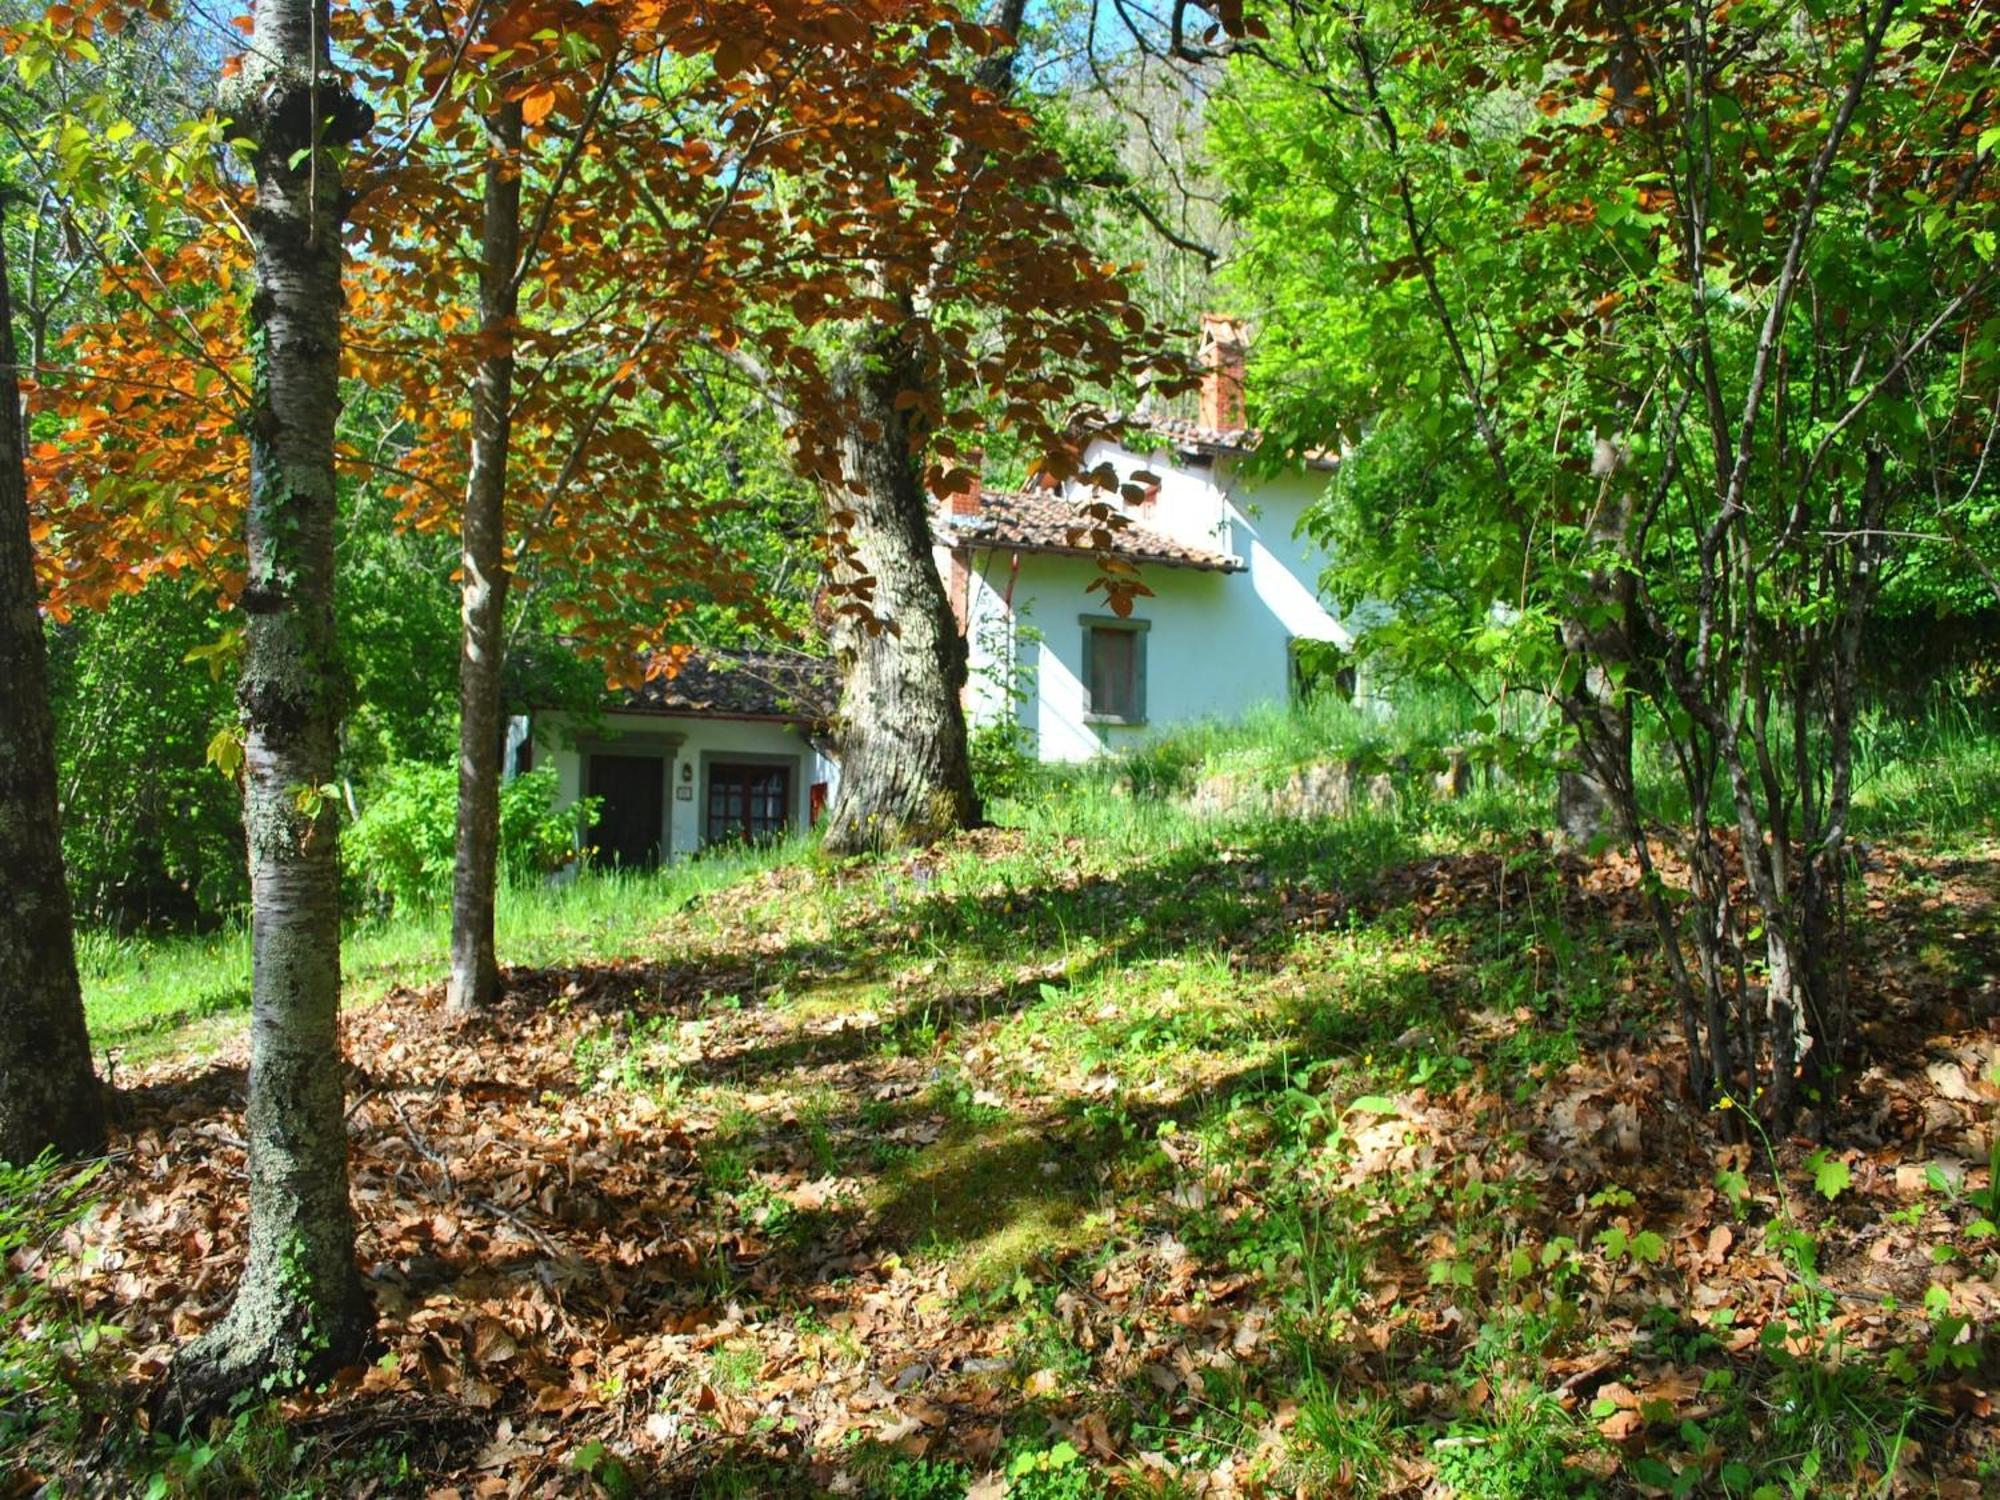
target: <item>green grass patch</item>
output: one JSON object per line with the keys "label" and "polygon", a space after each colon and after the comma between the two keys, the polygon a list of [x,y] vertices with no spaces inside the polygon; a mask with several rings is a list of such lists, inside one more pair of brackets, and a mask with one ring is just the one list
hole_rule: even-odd
{"label": "green grass patch", "polygon": [[[95,930],[79,935],[79,967],[93,1043],[135,1060],[179,1052],[209,1050],[237,1027],[250,1005],[251,941],[247,927],[233,926],[211,933],[173,937],[121,936]],[[664,921],[756,873],[800,859],[798,846],[779,846],[678,863],[656,873],[588,872],[563,884],[531,883],[503,887],[496,910],[496,937],[502,965],[532,967],[586,963],[622,957],[644,949]],[[421,987],[443,979],[449,960],[449,912],[440,909],[350,924],[342,938],[343,1000],[349,1005],[371,1003],[396,986]]]}

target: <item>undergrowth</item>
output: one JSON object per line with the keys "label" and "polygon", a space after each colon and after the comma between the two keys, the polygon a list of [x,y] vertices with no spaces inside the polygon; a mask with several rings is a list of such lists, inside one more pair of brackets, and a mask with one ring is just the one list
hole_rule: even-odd
{"label": "undergrowth", "polygon": [[[391,986],[434,984],[444,965],[441,919],[360,926],[350,940],[348,1041],[358,1058],[396,1052],[395,1097],[356,1097],[350,1126],[393,1367],[305,1407],[370,1437],[306,1436],[253,1409],[210,1431],[123,1450],[135,1474],[169,1494],[395,1492],[468,1475],[499,1429],[542,1432],[549,1485],[596,1493],[857,1494],[890,1500],[1125,1495],[1260,1494],[1853,1496],[2000,1471],[1973,1412],[1995,1373],[1983,1292],[1997,1278],[1990,1143],[1974,1146],[1980,996],[1993,969],[1992,855],[1943,791],[1893,804],[1962,840],[1959,862],[1904,860],[1869,876],[1877,1015],[1894,1027],[1866,1084],[1876,1135],[1766,1142],[1688,1110],[1674,1088],[1673,1020],[1629,873],[1616,861],[1555,860],[1535,839],[1531,789],[1393,805],[1323,822],[1199,817],[1107,765],[1006,803],[1008,826],[898,857],[835,862],[807,846],[508,895],[501,910],[512,997],[492,1033],[468,1044]],[[144,1204],[168,1182],[208,1214],[234,1212],[228,1097],[191,1064],[134,1062],[147,1078],[130,1150],[90,1192]],[[191,1001],[243,975],[241,936],[169,946],[105,942],[87,955],[97,1024],[130,1046],[240,1045],[232,1006],[191,1030]],[[183,1332],[180,1232],[137,1220],[100,1245],[82,1222],[80,1276],[107,1302],[106,1249],[152,1293],[124,1305],[115,1347],[156,1356]],[[1877,791],[1929,753],[1970,765],[1981,737],[1884,749]],[[399,1401],[461,1423],[422,1451],[392,1430]],[[477,1331],[505,1315],[509,1354],[482,1369]],[[1925,1070],[1968,1057],[1944,1094]]]}

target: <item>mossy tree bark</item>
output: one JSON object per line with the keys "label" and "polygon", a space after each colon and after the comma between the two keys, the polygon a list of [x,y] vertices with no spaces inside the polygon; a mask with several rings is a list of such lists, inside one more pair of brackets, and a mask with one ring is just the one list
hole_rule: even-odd
{"label": "mossy tree bark", "polygon": [[263,0],[233,98],[235,132],[255,142],[255,198],[249,221],[256,261],[252,324],[251,494],[247,519],[246,654],[238,691],[244,734],[245,813],[252,893],[253,983],[248,1108],[249,1229],[247,1261],[232,1308],[221,1323],[177,1355],[170,1378],[168,1405],[186,1416],[217,1408],[241,1393],[305,1381],[353,1361],[367,1339],[372,1314],[355,1262],[340,1054],[337,799],[331,786],[344,680],[334,625],[335,428],[338,410],[342,265],[340,147],[366,133],[370,116],[328,64],[326,0]]}
{"label": "mossy tree bark", "polygon": [[511,336],[518,308],[521,191],[518,158],[524,129],[520,103],[504,104],[489,120],[489,154],[485,180],[481,275],[481,358],[474,379],[471,457],[461,527],[462,546],[459,775],[448,1008],[458,1014],[471,1014],[492,1004],[500,991],[494,929],[498,872],[504,613],[508,584],[505,549],[505,504],[515,365]]}
{"label": "mossy tree bark", "polygon": [[842,776],[826,822],[825,845],[838,854],[926,844],[979,821],[981,807],[972,783],[961,694],[967,677],[966,651],[935,563],[920,452],[909,411],[897,398],[920,388],[924,373],[898,333],[881,325],[860,338],[839,372],[836,395],[856,417],[843,444],[843,467],[855,490],[837,500],[854,515],[848,531],[861,570],[873,578],[870,621],[839,615],[832,641],[843,676],[835,735]]}
{"label": "mossy tree bark", "polygon": [[44,637],[33,565],[24,468],[22,415],[4,240],[0,242],[0,868],[7,872],[7,893],[0,905],[0,1159],[24,1165],[48,1149],[73,1157],[101,1151],[104,1139],[102,1100],[94,1075],[74,955],[71,906],[65,878],[58,822],[57,776]]}

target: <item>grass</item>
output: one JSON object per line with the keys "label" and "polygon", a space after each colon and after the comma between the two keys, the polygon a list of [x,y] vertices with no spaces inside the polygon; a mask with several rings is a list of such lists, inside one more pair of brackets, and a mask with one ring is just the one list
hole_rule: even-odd
{"label": "grass", "polygon": [[[1239,724],[1198,723],[1157,739],[1129,758],[1048,776],[1036,791],[996,806],[1001,819],[1037,838],[1076,836],[1113,859],[1136,860],[1201,836],[1203,829],[1174,800],[1204,776],[1234,776],[1251,785],[1274,786],[1299,765],[1351,757],[1421,762],[1447,748],[1474,744],[1480,705],[1457,690],[1397,689],[1392,713],[1323,695],[1300,710],[1264,709]],[[156,938],[84,932],[77,947],[93,1038],[133,1060],[211,1045],[249,1004],[250,945],[247,930],[235,925],[204,935]],[[1856,825],[1870,836],[1917,836],[1943,843],[1991,834],[2000,815],[2000,725],[1941,692],[1920,712],[1868,714],[1856,737]],[[503,964],[542,966],[607,959],[635,950],[666,913],[699,908],[702,898],[747,876],[804,857],[799,845],[788,845],[677,864],[653,875],[591,874],[563,885],[521,885],[501,892],[497,935]],[[351,924],[344,938],[343,971],[350,1003],[365,1003],[398,986],[430,983],[441,975],[448,953],[448,916],[442,908]],[[1549,789],[1539,778],[1500,783],[1488,777],[1462,802],[1429,806],[1427,797],[1408,798],[1389,814],[1356,819],[1353,836],[1374,841],[1377,861],[1412,827],[1445,844],[1533,824]],[[1018,860],[992,873],[1027,890],[1040,872]],[[988,872],[946,868],[932,873],[941,891]],[[1639,757],[1643,768],[1658,756],[1642,735]]]}
{"label": "grass", "polygon": [[1875,836],[1923,837],[1943,843],[1993,830],[2000,805],[2000,729],[1990,712],[1983,713],[1940,691],[1918,712],[1893,715],[1877,710],[1866,715],[1857,733],[1854,775],[1858,827]]}
{"label": "grass", "polygon": [[[1531,842],[1541,788],[1514,784],[1449,803],[1412,798],[1326,823],[1196,817],[1114,765],[1083,770],[1001,808],[1008,828],[892,859],[831,862],[808,845],[504,896],[499,941],[523,991],[491,1048],[531,1031],[548,1044],[507,1058],[511,1107],[479,1106],[476,1139],[414,1039],[397,1105],[357,1104],[358,1171],[388,1146],[399,1196],[419,1138],[469,1176],[482,1150],[528,1160],[585,1120],[582,1149],[598,1150],[608,1121],[628,1146],[593,1169],[589,1211],[572,1223],[561,1198],[519,1200],[504,1220],[456,1203],[469,1246],[426,1241],[425,1322],[384,1327],[412,1369],[434,1356],[429,1328],[469,1325],[498,1293],[533,1299],[536,1275],[495,1282],[496,1244],[512,1235],[526,1266],[562,1267],[562,1313],[543,1324],[532,1362],[589,1368],[606,1433],[629,1434],[668,1411],[693,1435],[656,1478],[662,1493],[809,1495],[838,1469],[848,1493],[940,1500],[998,1471],[1017,1496],[1202,1493],[1222,1470],[1241,1493],[1521,1495],[1883,1493],[1910,1451],[1994,1464],[1990,1442],[1942,1421],[1932,1386],[1991,1374],[1984,1327],[1924,1298],[1939,1265],[1990,1282],[2000,1267],[1962,1192],[1904,1202],[1884,1262],[1892,1145],[1861,1141],[1850,1193],[1821,1203],[1803,1148],[1754,1162],[1671,1101],[1668,1005],[1629,900],[1586,892]],[[170,943],[89,941],[85,961],[96,1038],[134,1054],[193,1054],[242,1029],[247,943],[239,932]],[[1976,723],[1870,743],[1863,796],[1870,814],[1955,840],[1993,870],[1991,803],[1976,800],[1995,743]],[[1930,903],[1943,930],[1897,948],[1896,995],[1969,995],[1987,972],[1986,926],[1947,866],[1915,865],[1880,888],[1891,902]],[[443,976],[443,914],[357,926],[344,949],[350,1007]],[[1162,757],[1192,767],[1297,764],[1351,729],[1325,713],[1286,728],[1198,729]],[[942,1422],[921,1452],[895,1424],[903,1380]],[[643,1204],[638,1250],[611,1262],[617,1191]],[[1616,1107],[1644,1121],[1641,1152],[1610,1145]],[[1448,742],[1444,717],[1399,729],[1404,744]],[[816,1448],[828,1408],[872,1414]],[[1922,1043],[1884,1059],[1924,1084]],[[723,1307],[729,1334],[689,1341]],[[1708,1261],[1724,1230],[1738,1260]]]}
{"label": "grass", "polygon": [[[208,1049],[233,1032],[250,1003],[251,940],[246,926],[231,925],[212,933],[161,938],[90,931],[79,935],[78,961],[93,1042],[131,1061]],[[496,941],[502,966],[542,967],[600,961],[633,952],[665,915],[697,905],[705,895],[800,856],[797,845],[780,845],[681,862],[655,873],[589,872],[563,884],[522,884],[503,887],[496,908]],[[442,907],[351,923],[342,937],[343,986],[347,1005],[371,1003],[398,986],[422,986],[442,978],[449,958],[449,910]]]}
{"label": "grass", "polygon": [[[1392,764],[1434,769],[1446,752],[1471,747],[1494,728],[1480,719],[1490,711],[1458,687],[1400,684],[1387,687],[1381,700],[1354,702],[1324,692],[1296,706],[1265,705],[1238,721],[1204,721],[1176,729],[1129,753],[1117,766],[1116,775],[1135,792],[1181,795],[1204,777],[1227,777],[1245,785],[1274,788],[1299,767],[1318,762],[1356,761],[1372,768]],[[1526,733],[1543,717],[1539,704],[1517,693],[1493,711],[1509,730]]]}

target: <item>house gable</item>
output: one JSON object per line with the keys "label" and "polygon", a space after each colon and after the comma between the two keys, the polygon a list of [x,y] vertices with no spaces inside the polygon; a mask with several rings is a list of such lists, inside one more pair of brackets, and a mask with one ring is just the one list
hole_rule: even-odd
{"label": "house gable", "polygon": [[[968,711],[976,724],[1012,718],[1032,736],[1044,761],[1075,761],[1129,746],[1162,728],[1203,718],[1234,719],[1261,705],[1289,699],[1297,641],[1352,646],[1353,632],[1320,595],[1317,581],[1326,559],[1299,528],[1308,508],[1324,490],[1332,456],[1318,453],[1288,467],[1247,473],[1260,436],[1241,427],[1240,369],[1236,388],[1205,390],[1202,420],[1164,419],[1139,426],[1135,436],[1093,438],[1080,456],[1086,473],[1108,464],[1122,488],[1107,491],[1078,483],[1026,495],[978,494],[941,507],[936,518],[939,564],[969,649]],[[1112,531],[1111,551],[1135,563],[1144,589],[1125,619],[1107,615],[1104,593],[1090,589],[1103,570],[1083,508],[1109,504],[1128,524]],[[1131,641],[1094,637],[1115,627],[1134,633]],[[1215,336],[1206,348],[1227,354],[1232,340]],[[1093,702],[1093,673],[1098,697],[1114,700],[1112,712]]]}

